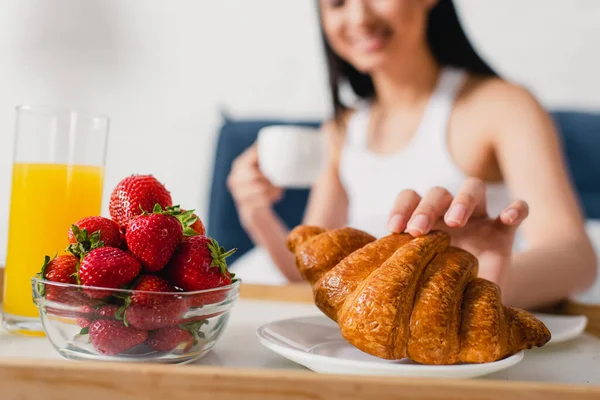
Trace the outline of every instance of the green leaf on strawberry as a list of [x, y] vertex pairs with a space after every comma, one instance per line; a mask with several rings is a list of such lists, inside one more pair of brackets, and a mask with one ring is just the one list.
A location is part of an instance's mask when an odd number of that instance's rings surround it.
[[79, 275], [80, 261], [78, 260], [76, 264], [76, 272], [71, 275], [71, 276], [75, 278], [78, 285], [81, 285], [81, 281]]
[[104, 243], [101, 239], [101, 230], [96, 231], [91, 234], [90, 235], [86, 229], [81, 229], [76, 225], [74, 224], [70, 227], [76, 240], [76, 243], [72, 243], [67, 247], [66, 251], [70, 252], [74, 256], [79, 259], [81, 259], [88, 253], [93, 250], [97, 248], [104, 247]]
[[55, 257], [51, 259], [50, 257], [46, 255], [44, 261], [43, 265], [40, 272], [37, 273], [36, 276], [41, 279], [45, 279], [46, 271], [47, 267], [51, 260], [55, 258], [56, 256]]
[[[200, 219], [194, 214], [194, 210], [190, 210], [182, 211], [180, 205], [175, 205], [173, 206], [167, 207], [163, 213], [176, 217], [181, 223], [183, 227], [184, 231], [184, 236], [195, 236], [199, 234], [191, 227]], [[162, 211], [161, 207], [157, 204], [158, 207], [154, 208]]]
[[213, 238], [209, 238], [209, 242], [207, 246], [210, 251], [212, 259], [211, 267], [218, 267], [221, 273], [225, 275], [229, 272], [229, 275], [233, 278], [234, 274], [230, 273], [227, 266], [226, 258], [230, 256], [238, 250], [234, 248], [228, 251], [222, 246]]
[[180, 324], [179, 328], [187, 331], [193, 336], [194, 340], [192, 346], [196, 345], [200, 339], [205, 339], [205, 335], [200, 330], [202, 326], [210, 322], [207, 320], [200, 320], [198, 321], [193, 321], [188, 323]]
[[[183, 227], [184, 231], [184, 236], [195, 236], [199, 234], [191, 227], [200, 219], [194, 214], [194, 210], [190, 210], [182, 211], [180, 205], [169, 206], [163, 209], [163, 208], [158, 202], [153, 206], [152, 214], [159, 214], [172, 216], [177, 218], [181, 223]], [[139, 206], [142, 212], [141, 216], [146, 216], [150, 214]]]
[[[51, 259], [50, 257], [46, 255], [44, 261], [41, 271], [36, 274], [36, 278], [43, 280], [45, 279], [46, 271], [48, 265], [56, 256], [55, 257]], [[45, 284], [38, 282], [38, 291], [41, 296], [45, 296]]]
[[188, 210], [177, 216], [184, 228], [184, 236], [195, 236], [199, 234], [191, 227], [200, 219], [194, 214], [194, 210]]

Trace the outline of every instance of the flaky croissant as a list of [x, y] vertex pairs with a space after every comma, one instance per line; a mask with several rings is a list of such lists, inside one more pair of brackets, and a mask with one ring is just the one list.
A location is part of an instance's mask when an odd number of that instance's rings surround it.
[[312, 287], [315, 304], [327, 316], [337, 322], [343, 337], [351, 344], [364, 352], [380, 358], [394, 360], [408, 358], [423, 364], [482, 363], [496, 361], [534, 346], [541, 347], [550, 340], [550, 333], [543, 323], [526, 311], [502, 305], [500, 289], [496, 284], [477, 277], [478, 261], [472, 254], [450, 245], [450, 237], [440, 230], [415, 238], [407, 234], [392, 234], [378, 239], [362, 231], [348, 227], [332, 230], [311, 226], [298, 226], [287, 237], [287, 247], [296, 257], [296, 264], [302, 276]]

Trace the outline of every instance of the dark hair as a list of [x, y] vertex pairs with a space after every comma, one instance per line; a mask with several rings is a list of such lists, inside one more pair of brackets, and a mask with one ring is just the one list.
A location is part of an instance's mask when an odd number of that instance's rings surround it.
[[[441, 66], [449, 66], [463, 69], [473, 74], [485, 76], [498, 76], [492, 68], [482, 60], [473, 48], [460, 24], [453, 1], [449, 0], [440, 0], [430, 12], [427, 25], [427, 41], [434, 57]], [[321, 26], [321, 33], [326, 55], [329, 77], [329, 82], [334, 111], [336, 118], [347, 108], [340, 100], [340, 85], [345, 82], [349, 84], [356, 96], [364, 99], [373, 97], [375, 93], [373, 82], [369, 75], [361, 73], [350, 64], [338, 56], [331, 48]]]

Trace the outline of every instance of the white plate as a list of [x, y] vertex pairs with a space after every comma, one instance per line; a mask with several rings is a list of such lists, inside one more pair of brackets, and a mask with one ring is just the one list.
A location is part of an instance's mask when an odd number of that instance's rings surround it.
[[556, 344], [575, 339], [584, 332], [588, 322], [588, 318], [582, 315], [574, 316], [551, 315], [551, 314], [534, 313], [535, 316], [547, 326], [551, 334], [551, 339], [546, 345]]
[[479, 364], [438, 365], [422, 365], [407, 359], [396, 361], [384, 360], [369, 355], [357, 349], [342, 338], [337, 325], [326, 317], [320, 315], [275, 321], [258, 328], [257, 333], [260, 343], [267, 348], [284, 357], [317, 372], [323, 373], [342, 374], [373, 375], [456, 378], [472, 378], [492, 373], [512, 366], [521, 361], [524, 355], [522, 351], [512, 356], [496, 362]]

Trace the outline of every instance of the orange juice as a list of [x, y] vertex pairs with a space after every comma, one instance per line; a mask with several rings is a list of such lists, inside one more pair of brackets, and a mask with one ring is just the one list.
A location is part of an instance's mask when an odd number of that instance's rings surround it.
[[53, 256], [64, 252], [68, 244], [67, 232], [71, 225], [84, 217], [92, 215], [100, 215], [104, 174], [103, 167], [56, 164], [30, 164], [16, 163], [13, 168], [13, 177], [10, 212], [9, 235], [6, 265], [3, 311], [14, 316], [38, 318], [39, 313], [32, 300], [31, 278], [41, 270], [45, 255]]

